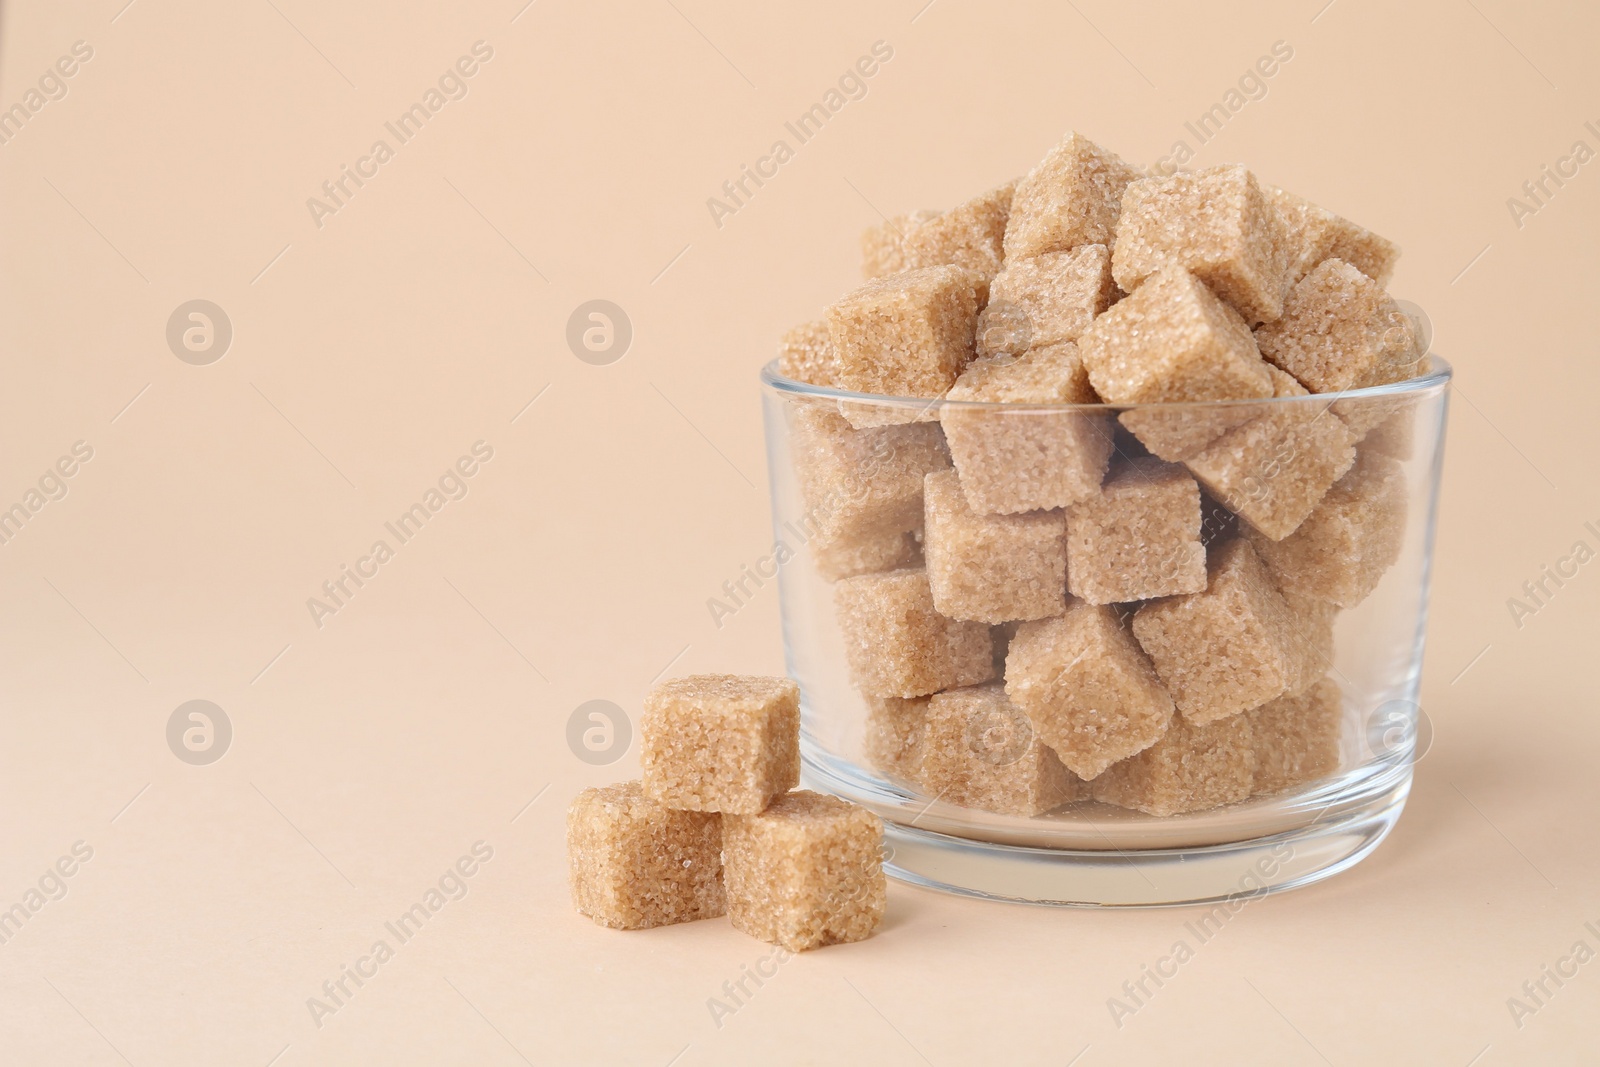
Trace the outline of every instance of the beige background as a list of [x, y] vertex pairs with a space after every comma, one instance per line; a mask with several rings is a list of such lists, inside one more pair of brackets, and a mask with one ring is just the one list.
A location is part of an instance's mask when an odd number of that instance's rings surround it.
[[[1600, 963], [1589, 963], [1518, 1029], [1506, 1001], [1600, 925], [1594, 660], [1600, 563], [1590, 563], [1519, 629], [1505, 602], [1600, 522], [1594, 409], [1600, 162], [1590, 162], [1519, 229], [1505, 201], [1600, 124], [1599, 18], [1578, 4], [1461, 0], [1192, 4], [811, 3], [784, 8], [703, 0], [312, 4], [306, 0], [38, 0], [5, 4], [0, 107], [11, 107], [79, 40], [94, 54], [0, 151], [6, 380], [0, 392], [0, 506], [10, 506], [80, 440], [94, 455], [0, 552], [0, 909], [17, 902], [79, 840], [94, 854], [0, 951], [0, 1043], [6, 1063], [924, 1063], [1593, 1063]], [[720, 922], [628, 935], [599, 930], [569, 910], [561, 847], [563, 805], [580, 787], [636, 773], [636, 751], [598, 768], [568, 750], [565, 721], [581, 701], [608, 698], [631, 710], [662, 671], [782, 669], [774, 589], [716, 629], [704, 601], [770, 544], [756, 373], [777, 335], [852, 284], [857, 231], [884, 213], [950, 204], [1020, 173], [1070, 127], [1150, 164], [1279, 39], [1295, 54], [1194, 162], [1236, 161], [1394, 238], [1407, 250], [1392, 288], [1431, 311], [1438, 349], [1457, 365], [1424, 696], [1436, 737], [1399, 830], [1362, 866], [1321, 886], [1253, 903], [1120, 1028], [1106, 1002], [1185, 935], [1185, 911], [1098, 913], [981, 904], [896, 886], [880, 936], [792, 961], [719, 1027], [706, 1002], [770, 951]], [[868, 87], [719, 230], [704, 203], [880, 39], [895, 52]], [[335, 615], [315, 626], [306, 603], [479, 439], [494, 458]], [[306, 1003], [480, 839], [494, 859], [334, 1015], [315, 1025]], [[494, 50], [466, 87], [319, 229], [306, 204], [479, 39]], [[636, 331], [625, 357], [608, 367], [580, 363], [563, 340], [568, 314], [592, 297], [619, 303]], [[209, 367], [181, 363], [163, 338], [168, 315], [195, 297], [225, 308], [235, 337]], [[206, 767], [179, 762], [163, 734], [176, 706], [214, 700], [235, 729], [226, 757]]]

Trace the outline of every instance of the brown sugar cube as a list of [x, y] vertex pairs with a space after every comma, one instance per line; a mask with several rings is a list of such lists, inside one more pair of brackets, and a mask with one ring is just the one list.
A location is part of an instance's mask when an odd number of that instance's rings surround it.
[[[1208, 490], [1254, 529], [1275, 540], [1288, 536], [1305, 520], [1332, 485], [1347, 471], [1356, 458], [1349, 430], [1326, 403], [1287, 403], [1240, 405], [1241, 410], [1257, 409], [1258, 416], [1230, 430], [1184, 462]], [[1276, 368], [1269, 368], [1279, 400], [1309, 395], [1292, 377]]]
[[1088, 795], [1083, 783], [1064, 766], [1055, 753], [1038, 738], [1024, 713], [1009, 701], [1000, 683], [938, 692], [929, 702], [922, 780], [922, 791], [954, 804], [1002, 814], [1025, 816], [1039, 815]]
[[1282, 696], [1242, 716], [1250, 722], [1255, 760], [1254, 795], [1273, 793], [1334, 773], [1340, 764], [1341, 696], [1339, 686], [1332, 679], [1323, 678], [1299, 694]]
[[[1101, 482], [1112, 447], [1111, 417], [1096, 411], [979, 407], [950, 402], [941, 409], [941, 423], [969, 505], [979, 514], [1005, 514], [1065, 507], [1093, 493]], [[1030, 350], [1018, 357], [997, 356], [972, 362], [949, 393], [948, 400], [986, 404], [1093, 404], [1097, 401], [1074, 345], [1067, 342]]]
[[1399, 249], [1387, 240], [1353, 223], [1294, 194], [1272, 186], [1262, 186], [1268, 198], [1277, 209], [1284, 224], [1289, 265], [1288, 270], [1290, 284], [1297, 282], [1326, 259], [1337, 257], [1351, 264], [1381, 285], [1387, 284], [1399, 255]]
[[640, 723], [642, 780], [646, 795], [662, 804], [683, 810], [748, 813], [762, 810], [772, 799], [799, 784], [799, 687], [792, 679], [725, 675], [696, 675], [660, 682], [647, 694]]
[[640, 929], [724, 915], [726, 909], [721, 859], [722, 843], [721, 815], [715, 813], [670, 809], [646, 797], [638, 780], [583, 790], [573, 801], [567, 813], [567, 844], [571, 890], [575, 909], [602, 926], [620, 929]]
[[1096, 800], [1162, 817], [1205, 810], [1247, 799], [1252, 793], [1255, 758], [1250, 717], [1241, 715], [1203, 726], [1175, 717], [1169, 730], [1156, 743], [1136, 755], [1109, 768], [1092, 783]]
[[818, 570], [828, 580], [893, 569], [914, 562], [920, 550], [913, 535], [921, 531], [923, 516], [923, 480], [926, 473], [950, 467], [940, 428], [932, 423], [855, 429], [834, 410], [814, 405], [797, 405], [793, 413], [791, 451], [805, 510], [793, 533], [808, 546]]
[[961, 266], [991, 278], [1000, 268], [1004, 257], [1003, 240], [1015, 182], [982, 195], [906, 230], [902, 247], [907, 269], [946, 265]]
[[1035, 731], [1071, 771], [1085, 779], [1093, 779], [1114, 763], [1151, 745], [1168, 730], [1174, 703], [1115, 609], [1074, 601], [1063, 617], [1022, 624], [1011, 643], [1006, 664], [1005, 686], [1009, 698], [1026, 713]]
[[835, 377], [839, 387], [852, 391], [900, 397], [935, 398], [943, 396], [973, 356], [976, 318], [988, 295], [986, 278], [963, 267], [940, 266], [905, 271], [866, 283], [828, 309], [828, 317], [836, 364]]
[[925, 549], [927, 569], [935, 608], [948, 618], [991, 623], [1042, 618], [1062, 613], [1066, 605], [1067, 557], [1064, 514], [1058, 510], [1009, 515], [982, 515], [971, 511], [954, 470], [930, 474], [925, 481]]
[[988, 304], [978, 318], [976, 345], [977, 355], [1020, 354], [1028, 349], [1076, 339], [1095, 317], [1107, 309], [1116, 287], [1111, 279], [1109, 250], [1103, 245], [1096, 244], [1008, 262], [991, 282]]
[[1279, 318], [1287, 285], [1287, 251], [1282, 219], [1251, 173], [1240, 165], [1224, 165], [1189, 174], [1147, 178], [1130, 185], [1124, 193], [1113, 254], [1113, 273], [1118, 286], [1132, 294], [1160, 269], [1176, 266], [1189, 270], [1250, 324]]
[[1299, 637], [1296, 646], [1298, 650], [1289, 692], [1296, 695], [1332, 670], [1334, 653], [1334, 628], [1339, 609], [1337, 605], [1291, 592], [1282, 592]]
[[1420, 357], [1416, 325], [1374, 280], [1342, 259], [1325, 259], [1290, 290], [1282, 317], [1257, 329], [1256, 340], [1263, 358], [1287, 372], [1312, 392], [1334, 392], [1402, 381], [1415, 375]]
[[[1261, 398], [1272, 395], [1273, 382], [1244, 321], [1182, 267], [1158, 270], [1135, 292], [1095, 319], [1080, 337], [1077, 348], [1095, 391], [1110, 404], [1141, 404]], [[1204, 447], [1226, 430], [1250, 417], [1223, 407], [1215, 410], [1205, 407], [1183, 411], [1126, 411], [1119, 419], [1152, 453], [1169, 460], [1183, 459]]]
[[951, 620], [936, 611], [926, 570], [904, 569], [881, 574], [862, 575], [842, 580], [835, 587], [835, 602], [853, 682], [867, 696], [907, 698], [931, 694], [942, 689], [985, 682], [993, 676], [992, 645], [988, 627], [980, 623]]
[[804, 790], [782, 795], [761, 813], [726, 816], [724, 820], [723, 846], [727, 888], [727, 911], [733, 927], [747, 934], [796, 952], [833, 944], [859, 941], [871, 936], [881, 921], [886, 905], [886, 881], [882, 868], [882, 821], [865, 809], [841, 799]]
[[817, 320], [788, 330], [781, 338], [778, 360], [778, 373], [789, 379], [819, 386], [830, 387], [834, 385], [834, 357], [827, 321]]
[[914, 784], [920, 782], [927, 715], [928, 697], [903, 699], [868, 696], [864, 735], [863, 752], [868, 763], [881, 772]]
[[923, 210], [888, 219], [880, 225], [869, 228], [861, 234], [862, 278], [870, 280], [898, 273], [910, 268], [905, 252], [906, 238], [917, 229], [938, 217], [940, 212], [932, 210]]
[[1203, 591], [1206, 585], [1206, 552], [1201, 538], [1202, 518], [1199, 485], [1181, 465], [1145, 458], [1115, 465], [1099, 491], [1066, 511], [1068, 586], [1072, 594], [1092, 604], [1109, 604]]
[[1246, 540], [1240, 539], [1225, 544], [1211, 556], [1207, 591], [1146, 603], [1135, 613], [1131, 628], [1184, 717], [1192, 723], [1203, 724], [1233, 716], [1282, 695], [1303, 678], [1306, 636], [1271, 577]]
[[1071, 133], [1016, 185], [1004, 238], [1006, 260], [1023, 259], [1051, 252], [1066, 251], [1087, 244], [1110, 245], [1116, 230], [1120, 201], [1127, 185], [1142, 176], [1142, 171], [1076, 133]]
[[1254, 535], [1251, 541], [1282, 590], [1351, 609], [1365, 599], [1400, 556], [1406, 523], [1407, 493], [1404, 469], [1398, 462], [1378, 452], [1363, 449], [1355, 465], [1327, 494], [1305, 522], [1290, 536], [1275, 543]]
[[1361, 450], [1377, 452], [1399, 461], [1410, 460], [1414, 454], [1416, 413], [1415, 404], [1408, 402], [1398, 404], [1395, 411], [1376, 423], [1366, 435], [1360, 438]]

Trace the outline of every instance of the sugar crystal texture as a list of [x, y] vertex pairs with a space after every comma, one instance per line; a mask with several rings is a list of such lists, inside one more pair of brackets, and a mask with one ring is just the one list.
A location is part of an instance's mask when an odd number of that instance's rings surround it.
[[905, 245], [908, 235], [937, 218], [940, 212], [932, 210], [922, 210], [888, 219], [880, 225], [869, 228], [861, 234], [862, 266], [863, 278], [870, 280], [901, 272], [912, 267], [906, 258]]
[[1098, 492], [1066, 510], [1068, 579], [1070, 593], [1094, 605], [1124, 602], [1202, 591], [1206, 585], [1206, 554], [1202, 539], [1201, 497], [1197, 483], [1181, 465], [1169, 464], [1153, 457], [1115, 464]]
[[1108, 307], [1115, 288], [1111, 277], [1109, 253], [1105, 245], [1093, 244], [1062, 252], [1046, 253], [1033, 258], [1009, 260], [991, 282], [988, 304], [978, 318], [976, 348], [979, 357], [1000, 353], [1019, 354], [1028, 349], [1076, 339], [1095, 317]]
[[797, 537], [803, 536], [819, 573], [831, 580], [863, 573], [886, 571], [912, 563], [920, 551], [915, 535], [921, 532], [923, 517], [923, 481], [926, 473], [950, 467], [940, 427], [931, 423], [854, 429], [837, 411], [814, 404], [797, 404], [793, 405], [791, 451], [805, 510]]
[[620, 929], [639, 929], [719, 916], [726, 912], [721, 856], [722, 844], [721, 816], [716, 813], [669, 809], [646, 796], [638, 780], [584, 790], [573, 801], [567, 813], [567, 844], [571, 893], [577, 910], [600, 925]]
[[965, 267], [991, 278], [999, 270], [1004, 257], [1003, 242], [1014, 187], [1014, 182], [982, 195], [906, 230], [902, 245], [907, 269], [948, 265]]
[[1142, 176], [1142, 171], [1076, 133], [1071, 133], [1016, 185], [1004, 239], [1004, 250], [1007, 260], [1023, 259], [1051, 252], [1067, 251], [1085, 244], [1110, 245], [1115, 233], [1122, 194], [1128, 184]]
[[1333, 668], [1335, 625], [1340, 608], [1335, 604], [1284, 590], [1284, 599], [1290, 610], [1290, 614], [1298, 639], [1294, 643], [1296, 657], [1293, 667], [1294, 680], [1290, 691], [1298, 692], [1313, 679], [1320, 678]]
[[1381, 285], [1387, 283], [1400, 253], [1398, 248], [1386, 239], [1355, 224], [1294, 194], [1272, 186], [1263, 186], [1264, 190], [1283, 220], [1288, 251], [1288, 271], [1291, 284], [1298, 281], [1325, 260], [1336, 257], [1350, 263]]
[[1400, 461], [1411, 459], [1414, 454], [1417, 412], [1415, 403], [1408, 401], [1396, 404], [1395, 410], [1376, 423], [1370, 431], [1359, 440], [1363, 451], [1376, 451]]
[[1132, 621], [1133, 631], [1183, 716], [1192, 723], [1203, 724], [1233, 716], [1315, 680], [1304, 676], [1309, 638], [1248, 542], [1239, 538], [1217, 549], [1210, 562], [1208, 587], [1204, 592], [1149, 602], [1138, 609]]
[[835, 378], [841, 389], [899, 397], [934, 398], [943, 396], [973, 356], [976, 317], [987, 298], [987, 281], [982, 275], [962, 267], [940, 266], [910, 270], [868, 282], [829, 308], [828, 317], [836, 364]]
[[762, 810], [772, 798], [796, 786], [799, 773], [799, 688], [793, 680], [781, 678], [717, 675], [697, 675], [660, 682], [647, 694], [640, 722], [642, 779], [646, 795], [665, 805], [686, 810], [748, 813]]
[[1286, 300], [1283, 317], [1256, 330], [1256, 341], [1263, 357], [1293, 376], [1310, 391], [1321, 393], [1369, 387], [1405, 380], [1416, 373], [1420, 356], [1416, 325], [1375, 281], [1347, 262], [1336, 258], [1325, 260], [1295, 285]]
[[929, 701], [922, 781], [923, 791], [951, 803], [1001, 814], [1035, 816], [1087, 795], [1083, 785], [1031, 729], [1027, 716], [1007, 699], [1004, 689], [996, 683], [937, 693]]
[[830, 387], [834, 385], [834, 356], [827, 321], [818, 320], [791, 329], [781, 337], [778, 361], [778, 372], [789, 379], [819, 386]]
[[912, 783], [919, 783], [921, 776], [928, 698], [869, 697], [865, 697], [867, 708], [864, 730], [863, 752], [868, 764], [885, 774]]
[[781, 795], [762, 813], [725, 816], [723, 834], [728, 914], [734, 927], [756, 938], [798, 952], [828, 945], [864, 940], [875, 931], [884, 915], [887, 885], [882, 868], [882, 823], [872, 812], [843, 800], [803, 790]]
[[[970, 507], [980, 514], [1013, 513], [1058, 508], [1077, 502], [1097, 490], [1112, 448], [1112, 423], [1108, 415], [1090, 410], [1061, 410], [964, 406], [956, 402], [942, 407], [941, 422]], [[1094, 404], [1097, 400], [1074, 345], [1068, 342], [1032, 349], [1019, 357], [999, 356], [973, 361], [950, 392], [948, 400], [986, 404]]]
[[1157, 271], [1176, 266], [1189, 270], [1249, 323], [1275, 320], [1280, 315], [1288, 282], [1286, 236], [1279, 214], [1247, 168], [1227, 164], [1190, 174], [1147, 178], [1130, 185], [1124, 193], [1113, 255], [1113, 272], [1118, 286], [1132, 293]]
[[1347, 471], [1356, 458], [1348, 428], [1325, 401], [1293, 401], [1310, 395], [1288, 374], [1271, 367], [1277, 402], [1239, 406], [1240, 410], [1259, 412], [1255, 417], [1223, 434], [1201, 451], [1184, 462], [1214, 496], [1269, 539], [1281, 539], [1292, 533], [1312, 512], [1329, 488]]
[[1162, 817], [1209, 809], [1247, 799], [1252, 794], [1255, 758], [1250, 717], [1241, 715], [1201, 726], [1178, 717], [1158, 742], [1132, 757], [1112, 766], [1092, 784], [1096, 800]]
[[943, 689], [984, 682], [993, 676], [992, 643], [988, 625], [949, 619], [936, 611], [926, 570], [904, 569], [881, 574], [864, 575], [842, 580], [835, 587], [835, 604], [853, 681], [867, 696], [907, 698], [931, 694]]
[[1253, 794], [1273, 793], [1326, 776], [1337, 770], [1340, 760], [1341, 698], [1339, 686], [1330, 678], [1324, 678], [1300, 694], [1281, 697], [1243, 715], [1250, 722], [1255, 762]]
[[1006, 662], [1005, 686], [1010, 699], [1024, 711], [1036, 732], [1076, 775], [1091, 780], [1112, 764], [1149, 746], [1165, 733], [1173, 716], [1173, 701], [1115, 609], [1074, 601], [1063, 617], [1022, 624], [1011, 643]]
[[[1080, 337], [1077, 348], [1095, 390], [1107, 403], [1127, 405], [1259, 398], [1272, 395], [1273, 381], [1245, 322], [1192, 275], [1177, 266], [1157, 271], [1135, 292], [1097, 317]], [[1169, 411], [1126, 411], [1120, 421], [1154, 454], [1168, 460], [1184, 459], [1251, 415], [1225, 407]]]
[[1251, 542], [1280, 587], [1287, 592], [1351, 608], [1363, 601], [1400, 556], [1406, 523], [1407, 493], [1404, 468], [1396, 461], [1376, 451], [1363, 449], [1353, 468], [1328, 492], [1312, 515], [1291, 536], [1276, 542], [1252, 535]]
[[948, 618], [991, 623], [1042, 618], [1062, 613], [1066, 605], [1067, 556], [1064, 515], [1058, 510], [1009, 515], [984, 515], [972, 512], [954, 470], [927, 475], [925, 482], [925, 541], [926, 568], [936, 609]]

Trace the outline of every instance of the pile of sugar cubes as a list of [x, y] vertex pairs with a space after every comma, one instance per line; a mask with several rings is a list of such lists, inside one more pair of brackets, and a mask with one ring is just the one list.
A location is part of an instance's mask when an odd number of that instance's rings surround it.
[[[1403, 397], [1330, 398], [1325, 404], [1260, 402], [1388, 384], [1414, 378], [1425, 355], [1419, 327], [1383, 289], [1399, 251], [1387, 240], [1233, 165], [1152, 177], [1074, 133], [1022, 179], [945, 212], [895, 218], [863, 235], [865, 283], [781, 342], [779, 373], [816, 386], [944, 403], [888, 405], [813, 395], [792, 400], [790, 450], [804, 504], [818, 531], [807, 550], [834, 593], [851, 678], [866, 702], [864, 754], [881, 771], [948, 802], [1013, 815], [1035, 816], [1087, 799], [1161, 816], [1198, 811], [1307, 783], [1339, 770], [1342, 692], [1330, 675], [1335, 614], [1360, 603], [1399, 556], [1406, 519], [1405, 459], [1411, 456], [1411, 411]], [[1090, 405], [1026, 411], [1023, 405]]]
[[793, 951], [866, 939], [877, 929], [886, 904], [881, 821], [866, 809], [834, 797], [795, 789], [799, 779], [799, 688], [790, 678], [700, 675], [662, 682], [648, 694], [641, 722], [642, 779], [583, 791], [568, 808], [567, 839], [571, 888], [577, 910], [605, 927], [638, 929], [727, 915], [736, 929]]

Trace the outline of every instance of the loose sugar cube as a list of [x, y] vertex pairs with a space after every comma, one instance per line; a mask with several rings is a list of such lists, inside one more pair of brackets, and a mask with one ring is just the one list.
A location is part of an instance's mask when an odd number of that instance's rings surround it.
[[[1058, 508], [1077, 502], [1099, 488], [1112, 446], [1112, 423], [1107, 415], [1091, 411], [977, 407], [954, 403], [941, 408], [941, 422], [970, 507], [980, 514], [1012, 513]], [[989, 404], [1092, 404], [1097, 401], [1074, 345], [1068, 342], [1034, 349], [1018, 357], [1000, 356], [974, 361], [950, 391], [948, 400]]]
[[1161, 269], [1178, 265], [1196, 276], [1249, 323], [1271, 321], [1280, 315], [1288, 282], [1286, 237], [1279, 214], [1247, 168], [1228, 164], [1189, 174], [1147, 178], [1132, 184], [1124, 191], [1113, 256], [1113, 271], [1117, 285], [1131, 293]]
[[1399, 254], [1398, 248], [1387, 240], [1296, 195], [1271, 186], [1263, 186], [1264, 190], [1283, 220], [1289, 257], [1289, 282], [1297, 282], [1326, 259], [1337, 257], [1353, 265], [1380, 284], [1387, 284]]
[[1203, 724], [1233, 716], [1282, 695], [1301, 679], [1307, 657], [1304, 647], [1305, 636], [1267, 570], [1246, 541], [1240, 538], [1221, 547], [1210, 559], [1208, 588], [1203, 592], [1146, 603], [1135, 613], [1131, 628], [1180, 711], [1190, 723]]
[[639, 781], [583, 790], [568, 808], [567, 841], [571, 891], [576, 910], [603, 926], [620, 929], [640, 929], [719, 916], [726, 911], [721, 855], [722, 845], [721, 815], [713, 812], [671, 810], [645, 796]]
[[1404, 471], [1398, 462], [1378, 452], [1363, 449], [1355, 465], [1326, 495], [1314, 512], [1292, 535], [1275, 543], [1255, 535], [1250, 541], [1284, 591], [1350, 608], [1365, 600], [1400, 555], [1406, 520], [1407, 496]]
[[867, 706], [863, 750], [868, 763], [883, 773], [913, 783], [920, 782], [927, 716], [928, 697], [904, 698], [865, 697]]
[[923, 480], [926, 473], [949, 468], [948, 454], [938, 425], [924, 424], [855, 429], [834, 410], [803, 404], [794, 410], [791, 452], [806, 511], [791, 534], [807, 546], [820, 573], [829, 580], [892, 569], [911, 563], [921, 551], [913, 535], [921, 530], [923, 518]]
[[953, 209], [906, 230], [903, 244], [906, 266], [912, 268], [952, 265], [967, 268], [991, 278], [999, 270], [1004, 256], [1002, 244], [1014, 188], [1013, 183], [984, 194]]
[[951, 803], [1002, 814], [1034, 816], [1086, 796], [1084, 786], [1030, 728], [1026, 715], [1009, 701], [999, 683], [940, 692], [929, 701], [922, 784], [924, 791]]
[[973, 356], [976, 317], [987, 298], [987, 283], [982, 275], [958, 266], [938, 266], [907, 271], [868, 282], [829, 308], [828, 317], [838, 386], [852, 391], [902, 397], [935, 398], [943, 396]]
[[1093, 779], [1112, 764], [1151, 745], [1166, 732], [1173, 715], [1173, 701], [1160, 682], [1150, 662], [1112, 608], [1075, 601], [1062, 617], [1022, 624], [1011, 643], [1006, 662], [1005, 685], [1009, 698], [1026, 713], [1035, 731], [1071, 771], [1085, 779]]
[[[1278, 403], [1240, 406], [1244, 409], [1256, 408], [1261, 414], [1227, 432], [1184, 462], [1208, 490], [1256, 530], [1273, 540], [1287, 537], [1305, 520], [1332, 485], [1347, 471], [1356, 458], [1348, 428], [1326, 403]], [[1275, 367], [1269, 368], [1279, 400], [1309, 395], [1293, 378]]]
[[781, 339], [777, 371], [786, 378], [819, 386], [830, 387], [834, 385], [834, 357], [827, 321], [819, 320], [796, 327], [785, 333]]
[[724, 819], [723, 846], [726, 870], [728, 915], [735, 929], [796, 952], [833, 944], [860, 941], [872, 935], [882, 919], [886, 902], [886, 882], [882, 867], [882, 822], [868, 810], [837, 798], [799, 790], [780, 797], [759, 814], [730, 815]]
[[934, 607], [948, 618], [990, 623], [1041, 618], [1062, 613], [1066, 605], [1067, 557], [1064, 516], [1059, 510], [1010, 515], [982, 515], [971, 511], [954, 470], [930, 474], [925, 481], [925, 551]]
[[1110, 245], [1116, 230], [1120, 201], [1127, 185], [1142, 176], [1142, 171], [1073, 132], [1016, 185], [1004, 238], [1006, 260], [1023, 259], [1051, 252], [1066, 251], [1087, 244]]
[[647, 695], [640, 724], [643, 785], [647, 796], [668, 806], [685, 810], [748, 813], [762, 810], [774, 796], [784, 793], [799, 782], [799, 687], [791, 679], [724, 675], [697, 675], [660, 682]]
[[1000, 353], [1019, 354], [1030, 348], [1075, 340], [1096, 316], [1108, 308], [1115, 287], [1110, 274], [1110, 256], [1106, 246], [1095, 244], [1064, 252], [1047, 253], [1033, 258], [1008, 261], [991, 282], [989, 301], [978, 320], [976, 346], [979, 357]]
[[1282, 317], [1257, 329], [1256, 340], [1263, 357], [1288, 373], [1313, 392], [1332, 392], [1398, 382], [1414, 376], [1420, 356], [1415, 322], [1404, 314], [1379, 284], [1347, 262], [1336, 258], [1323, 261], [1292, 288], [1286, 301]]
[[1098, 492], [1066, 510], [1068, 583], [1071, 594], [1093, 604], [1108, 604], [1202, 591], [1206, 585], [1206, 553], [1201, 538], [1201, 503], [1198, 485], [1182, 466], [1148, 458], [1116, 465]]
[[906, 257], [905, 244], [908, 236], [922, 226], [939, 217], [939, 211], [923, 210], [892, 218], [863, 232], [861, 237], [862, 263], [862, 276], [869, 280], [899, 273], [911, 267]]
[[1340, 763], [1341, 697], [1339, 686], [1331, 679], [1323, 678], [1298, 695], [1280, 697], [1243, 715], [1250, 723], [1255, 757], [1254, 794], [1274, 793], [1333, 773]]
[[1153, 746], [1111, 767], [1092, 783], [1096, 800], [1162, 817], [1205, 810], [1247, 799], [1252, 793], [1255, 758], [1250, 717], [1241, 715], [1203, 726], [1175, 717], [1169, 730]]
[[[1175, 266], [1152, 274], [1139, 289], [1095, 319], [1079, 338], [1078, 350], [1096, 392], [1110, 404], [1137, 404], [1262, 398], [1272, 395], [1273, 381], [1245, 322], [1192, 275]], [[1204, 447], [1229, 428], [1252, 416], [1222, 407], [1172, 411], [1129, 411], [1120, 416], [1122, 423], [1154, 454], [1168, 460], [1183, 459]]]
[[992, 646], [988, 627], [980, 623], [955, 621], [936, 612], [926, 570], [905, 569], [882, 574], [863, 575], [843, 580], [835, 586], [835, 604], [854, 683], [868, 696], [908, 698], [930, 694], [948, 688], [985, 682], [993, 675]]

